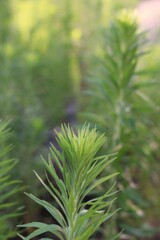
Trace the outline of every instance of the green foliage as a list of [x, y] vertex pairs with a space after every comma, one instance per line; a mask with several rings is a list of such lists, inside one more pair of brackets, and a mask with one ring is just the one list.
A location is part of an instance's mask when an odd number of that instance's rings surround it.
[[[100, 177], [100, 173], [115, 159], [114, 155], [108, 155], [98, 156], [97, 153], [104, 143], [106, 139], [104, 135], [97, 132], [95, 128], [91, 130], [89, 129], [89, 125], [84, 125], [82, 129], [75, 134], [72, 128], [63, 125], [60, 132], [56, 132], [57, 136], [57, 142], [62, 151], [58, 151], [52, 144], [47, 163], [44, 159], [43, 162], [48, 182], [47, 185], [36, 172], [36, 175], [42, 184], [51, 195], [56, 202], [59, 208], [54, 207], [51, 203], [40, 199], [31, 194], [26, 194], [32, 199], [47, 210], [54, 219], [56, 220], [57, 224], [47, 224], [39, 222], [34, 222], [22, 225], [20, 227], [38, 228], [27, 237], [22, 237], [22, 239], [28, 240], [47, 232], [49, 232], [53, 235], [56, 235], [60, 239], [86, 240], [98, 229], [100, 225], [114, 214], [114, 212], [110, 213], [111, 206], [115, 199], [110, 198], [113, 194], [112, 190], [113, 186], [100, 196], [92, 199], [86, 200], [86, 196], [93, 190], [101, 184], [106, 182], [110, 179], [117, 175], [117, 173], [113, 173], [104, 177]], [[56, 169], [52, 160], [53, 158], [56, 164]], [[61, 176], [60, 178], [57, 173], [57, 169]], [[52, 183], [54, 179], [55, 184]]]
[[[1, 62], [0, 67], [1, 74], [0, 83], [0, 111], [2, 119], [9, 119], [11, 128], [13, 129], [14, 135], [12, 139], [14, 143], [13, 155], [20, 160], [15, 170], [16, 174], [21, 178], [26, 185], [31, 185], [38, 191], [36, 183], [32, 178], [28, 178], [26, 172], [30, 172], [34, 168], [38, 169], [39, 165], [38, 159], [40, 148], [45, 148], [44, 143], [48, 141], [48, 133], [53, 126], [57, 125], [65, 115], [67, 106], [73, 93], [72, 86], [72, 80], [70, 68], [71, 42], [68, 36], [70, 33], [70, 14], [69, 9], [61, 15], [54, 13], [55, 5], [48, 1], [22, 1], [17, 0], [13, 1], [3, 1], [0, 11], [0, 19], [4, 24], [0, 28], [0, 58]], [[40, 8], [44, 9], [48, 5], [48, 11], [40, 13]], [[28, 18], [28, 14], [33, 14], [31, 18]], [[35, 8], [37, 9], [35, 14]]]
[[[116, 126], [113, 130], [112, 140], [116, 143], [120, 140], [121, 131], [123, 131], [123, 126], [127, 126], [127, 128], [133, 129], [134, 125], [134, 120], [138, 113], [137, 105], [133, 105], [138, 98], [142, 98], [147, 101], [147, 96], [145, 96], [144, 92], [141, 92], [141, 88], [148, 84], [149, 85], [154, 83], [152, 82], [140, 82], [136, 75], [142, 73], [136, 70], [139, 57], [145, 53], [141, 49], [143, 42], [143, 34], [138, 34], [137, 25], [134, 18], [128, 17], [126, 12], [122, 18], [121, 16], [111, 24], [109, 28], [105, 33], [104, 38], [105, 40], [100, 59], [96, 63], [98, 66], [96, 70], [90, 78], [88, 79], [90, 88], [86, 95], [91, 95], [92, 102], [91, 103], [92, 111], [91, 115], [92, 119], [98, 122], [106, 128], [108, 128], [114, 124]], [[100, 115], [96, 114], [98, 109], [101, 113]], [[89, 115], [88, 111], [86, 114]]]
[[[149, 97], [146, 90], [155, 85], [155, 81], [147, 80], [146, 75], [147, 71], [141, 70], [140, 68], [142, 56], [147, 53], [145, 49], [145, 42], [146, 44], [145, 34], [138, 31], [138, 25], [135, 16], [127, 11], [122, 11], [110, 25], [104, 34], [104, 41], [103, 48], [99, 57], [96, 62], [96, 68], [88, 79], [88, 90], [86, 91], [88, 103], [88, 107], [82, 115], [94, 123], [98, 123], [99, 127], [104, 131], [109, 129], [110, 133], [110, 138], [109, 145], [113, 152], [118, 150], [120, 160], [115, 163], [114, 168], [121, 173], [119, 181], [119, 187], [121, 191], [120, 197], [116, 203], [122, 208], [121, 212], [118, 219], [114, 219], [116, 224], [112, 222], [113, 231], [120, 228], [124, 229], [127, 233], [136, 235], [136, 226], [137, 228], [137, 234], [141, 232], [138, 227], [143, 224], [140, 219], [144, 216], [144, 210], [147, 206], [139, 192], [137, 183], [140, 179], [138, 175], [143, 174], [144, 168], [149, 168], [150, 164], [146, 161], [148, 157], [148, 151], [146, 152], [148, 148], [148, 143], [150, 136], [148, 130], [153, 124], [152, 120], [150, 116], [158, 109]], [[130, 231], [131, 227], [128, 226], [134, 226], [134, 231]], [[143, 235], [145, 230], [142, 229]]]
[[[136, 7], [139, 1], [135, 0], [126, 1], [100, 0], [84, 0], [78, 1], [64, 0], [60, 1], [54, 0], [1, 0], [0, 15], [0, 42], [0, 113], [2, 118], [10, 120], [9, 126], [14, 132], [12, 139], [14, 147], [12, 152], [8, 152], [8, 159], [13, 156], [21, 161], [13, 169], [15, 175], [27, 185], [32, 185], [32, 191], [37, 196], [43, 195], [43, 188], [37, 187], [38, 181], [34, 181], [32, 175], [25, 174], [36, 168], [42, 178], [41, 172], [41, 165], [39, 161], [40, 150], [44, 156], [51, 136], [49, 131], [55, 126], [59, 126], [60, 122], [67, 122], [66, 115], [67, 107], [71, 100], [76, 107], [81, 87], [86, 88], [86, 83], [82, 82], [92, 65], [93, 54], [99, 56], [93, 67], [92, 75], [89, 80], [88, 97], [84, 104], [87, 108], [86, 117], [102, 130], [106, 132], [109, 137], [106, 145], [111, 152], [119, 152], [120, 161], [115, 161], [111, 167], [121, 172], [118, 188], [122, 190], [117, 204], [124, 210], [120, 212], [119, 216], [111, 219], [112, 223], [116, 220], [116, 225], [108, 224], [113, 227], [101, 227], [102, 233], [106, 229], [111, 231], [122, 223], [120, 229], [125, 228], [126, 232], [136, 236], [144, 236], [147, 227], [139, 227], [142, 223], [141, 219], [145, 213], [147, 223], [157, 222], [159, 218], [158, 210], [160, 202], [158, 190], [160, 181], [159, 172], [159, 119], [156, 106], [160, 106], [159, 89], [155, 84], [155, 80], [146, 80], [154, 78], [159, 81], [159, 43], [157, 34], [157, 43], [153, 42], [152, 51], [142, 58], [144, 47], [144, 34], [139, 33], [135, 19], [125, 14], [125, 19], [120, 16], [104, 31], [103, 40], [99, 33], [104, 26], [108, 27], [109, 19], [121, 8]], [[25, 222], [32, 221], [41, 215], [41, 208], [37, 208], [26, 199], [21, 198], [29, 213], [25, 217]], [[143, 189], [142, 194], [146, 198], [152, 198], [152, 203], [158, 205], [148, 207], [144, 200], [137, 191], [137, 188]], [[101, 49], [101, 39], [103, 43], [103, 49]], [[146, 71], [141, 71], [142, 67]], [[148, 163], [147, 158], [152, 163]], [[109, 170], [107, 167], [107, 175]]]
[[10, 136], [10, 132], [7, 128], [8, 123], [6, 123], [2, 121], [0, 121], [0, 239], [2, 240], [6, 240], [15, 235], [16, 235], [16, 231], [14, 230], [10, 220], [16, 218], [20, 215], [20, 207], [18, 211], [18, 203], [14, 200], [14, 196], [21, 190], [22, 190], [19, 186], [19, 181], [13, 179], [12, 174], [13, 170], [16, 166], [17, 162], [13, 159], [8, 158], [8, 152], [10, 151], [11, 147], [8, 143], [8, 139]]

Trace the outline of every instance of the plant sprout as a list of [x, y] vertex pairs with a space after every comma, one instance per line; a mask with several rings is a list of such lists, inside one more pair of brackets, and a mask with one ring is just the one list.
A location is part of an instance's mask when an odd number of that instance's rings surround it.
[[[76, 134], [70, 126], [63, 125], [60, 132], [56, 132], [57, 136], [57, 141], [61, 151], [58, 150], [51, 144], [50, 153], [48, 158], [48, 162], [43, 159], [44, 166], [48, 183], [47, 185], [36, 172], [36, 175], [42, 184], [51, 195], [56, 202], [58, 207], [53, 206], [52, 204], [44, 200], [38, 198], [31, 194], [26, 194], [32, 199], [47, 210], [57, 223], [47, 224], [40, 222], [34, 222], [22, 225], [19, 226], [22, 227], [37, 228], [26, 237], [21, 236], [23, 239], [28, 240], [47, 232], [48, 232], [58, 237], [58, 239], [65, 240], [86, 240], [98, 229], [101, 224], [112, 216], [115, 212], [110, 212], [111, 205], [116, 198], [112, 198], [113, 192], [112, 193], [113, 186], [108, 189], [100, 196], [90, 199], [85, 199], [89, 194], [101, 184], [106, 182], [118, 174], [116, 173], [101, 177], [100, 174], [115, 158], [115, 154], [99, 156], [97, 153], [106, 140], [105, 135], [97, 132], [96, 128], [90, 129], [89, 125], [84, 125], [81, 130], [78, 130]], [[53, 164], [53, 158], [56, 166]], [[57, 172], [60, 172], [60, 178], [59, 176]]]

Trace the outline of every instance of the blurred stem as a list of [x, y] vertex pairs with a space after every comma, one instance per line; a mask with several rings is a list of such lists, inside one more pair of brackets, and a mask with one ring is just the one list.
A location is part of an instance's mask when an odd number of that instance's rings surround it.
[[[122, 119], [124, 112], [123, 114], [124, 98], [124, 92], [122, 88], [122, 86], [119, 92], [119, 95], [115, 104], [115, 111], [116, 115], [115, 126], [115, 131], [112, 138], [112, 143], [113, 151], [117, 151], [117, 147], [120, 143], [121, 135], [121, 131]], [[108, 240], [113, 240], [117, 233], [117, 228], [116, 217], [117, 216], [113, 215], [109, 222], [110, 226], [104, 229], [107, 229], [107, 231], [105, 231], [105, 239]], [[118, 207], [117, 205], [116, 207], [116, 200], [112, 206], [112, 212], [114, 212]], [[113, 185], [115, 181], [117, 182], [118, 180], [116, 175], [114, 179], [111, 179], [111, 184]], [[114, 192], [118, 191], [117, 186], [118, 185], [115, 185], [113, 191]]]
[[115, 107], [116, 118], [115, 125], [115, 133], [114, 131], [112, 142], [113, 147], [114, 149], [116, 145], [120, 143], [121, 135], [121, 131], [122, 121], [123, 115], [124, 99], [124, 93], [122, 88], [121, 87], [119, 94], [119, 98], [118, 96], [117, 101]]

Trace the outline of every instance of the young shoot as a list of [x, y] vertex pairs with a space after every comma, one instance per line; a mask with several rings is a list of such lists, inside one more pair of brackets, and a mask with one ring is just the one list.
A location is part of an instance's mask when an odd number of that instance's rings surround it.
[[52, 197], [56, 203], [57, 208], [45, 200], [38, 198], [31, 194], [26, 194], [32, 199], [47, 210], [53, 219], [53, 223], [49, 224], [40, 222], [34, 222], [18, 226], [21, 227], [34, 228], [36, 229], [26, 237], [21, 236], [22, 239], [28, 240], [48, 232], [54, 236], [61, 240], [88, 240], [104, 221], [108, 220], [114, 213], [109, 211], [114, 200], [113, 195], [112, 186], [106, 190], [102, 195], [97, 194], [97, 197], [92, 198], [90, 193], [97, 188], [100, 184], [105, 183], [116, 175], [118, 173], [112, 173], [106, 176], [101, 176], [102, 171], [115, 159], [115, 154], [99, 156], [98, 152], [106, 140], [105, 135], [97, 132], [96, 128], [90, 129], [89, 125], [85, 124], [82, 128], [75, 133], [70, 126], [62, 125], [60, 132], [56, 132], [58, 144], [61, 150], [59, 151], [55, 146], [51, 145], [48, 161], [43, 159], [44, 167], [48, 184], [42, 180], [42, 179], [36, 172], [36, 175], [42, 184]]

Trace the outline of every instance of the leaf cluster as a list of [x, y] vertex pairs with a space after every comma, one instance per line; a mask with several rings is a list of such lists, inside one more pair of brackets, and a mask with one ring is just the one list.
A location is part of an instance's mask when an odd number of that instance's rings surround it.
[[[56, 202], [59, 208], [54, 207], [51, 203], [40, 199], [31, 194], [26, 194], [32, 199], [46, 209], [55, 220], [56, 220], [57, 224], [46, 224], [39, 222], [34, 222], [22, 225], [20, 227], [38, 228], [26, 237], [22, 237], [22, 239], [28, 240], [47, 232], [57, 236], [60, 240], [87, 240], [98, 228], [101, 224], [114, 214], [109, 212], [109, 211], [114, 199], [110, 198], [113, 194], [112, 190], [113, 186], [100, 196], [92, 199], [86, 200], [86, 196], [91, 193], [91, 191], [101, 184], [114, 177], [118, 173], [113, 173], [104, 177], [99, 177], [100, 173], [115, 159], [114, 155], [97, 156], [98, 151], [104, 143], [106, 139], [104, 135], [97, 132], [95, 128], [90, 130], [89, 125], [84, 125], [81, 130], [78, 130], [76, 134], [71, 127], [63, 125], [60, 132], [56, 132], [57, 136], [57, 141], [61, 151], [58, 150], [51, 144], [50, 153], [48, 158], [48, 162], [43, 159], [43, 162], [46, 173], [46, 177], [48, 181], [48, 185], [43, 181], [37, 173], [36, 174], [40, 181]], [[60, 177], [57, 172], [57, 167], [60, 173]], [[56, 164], [55, 168], [52, 158]]]

